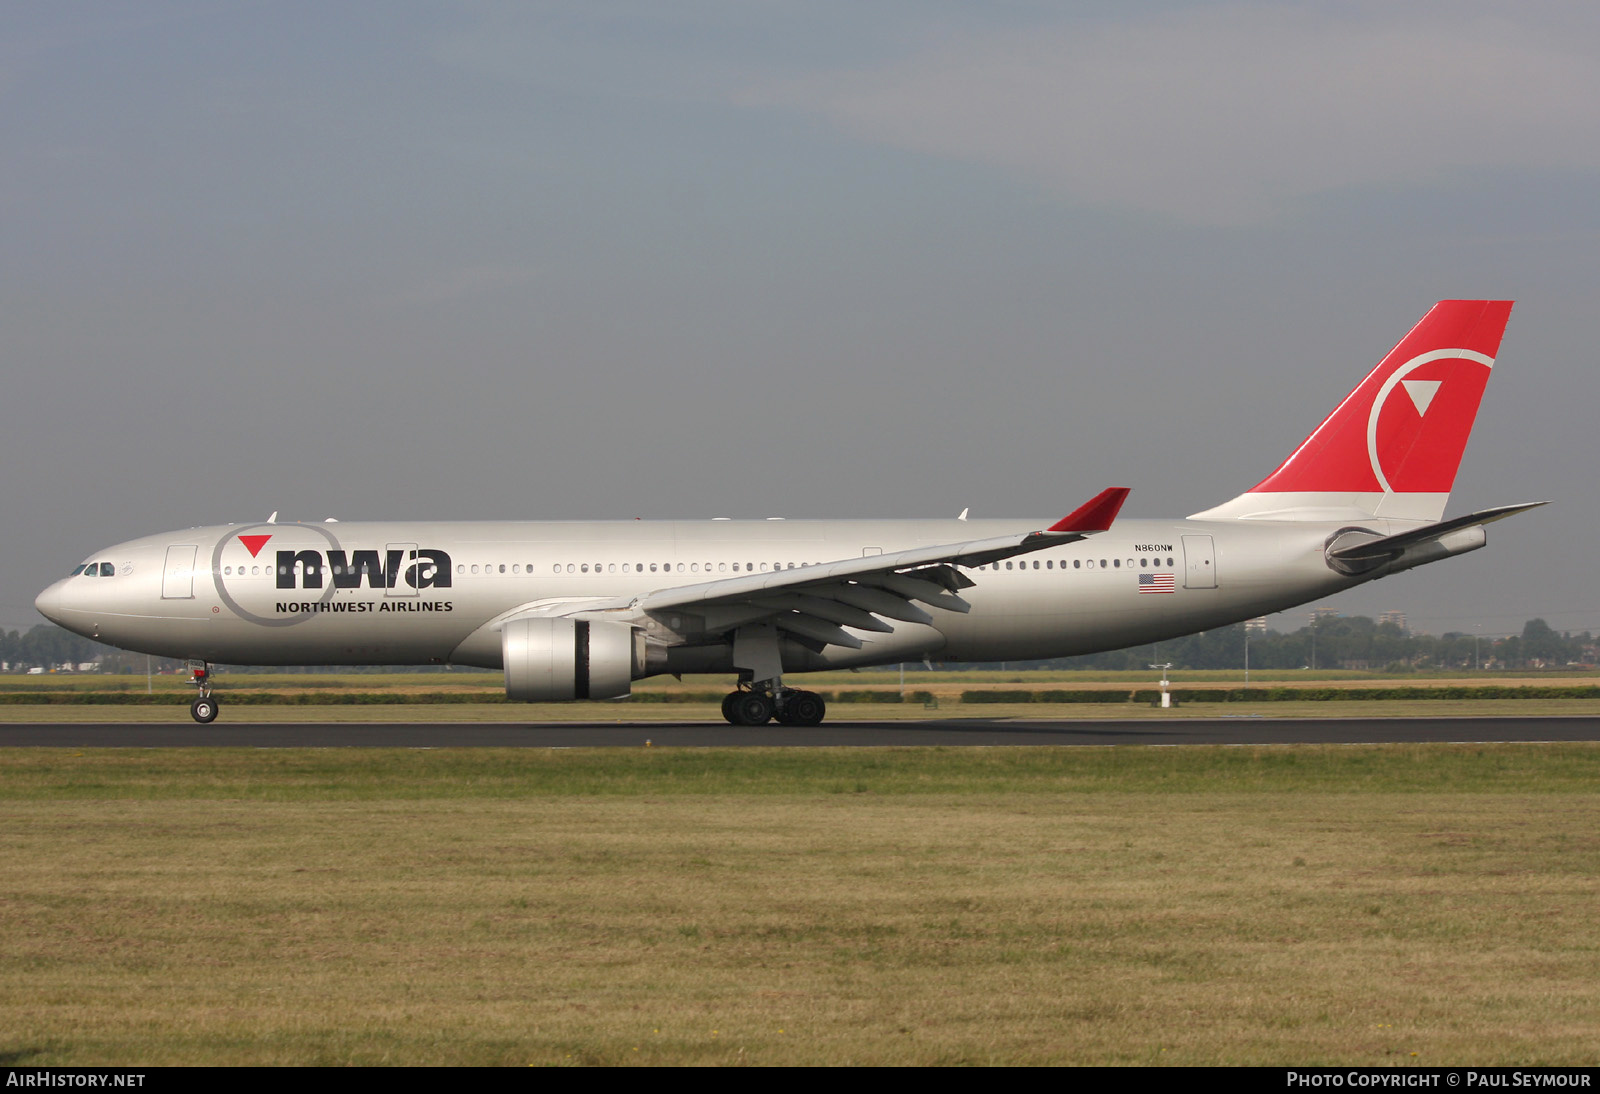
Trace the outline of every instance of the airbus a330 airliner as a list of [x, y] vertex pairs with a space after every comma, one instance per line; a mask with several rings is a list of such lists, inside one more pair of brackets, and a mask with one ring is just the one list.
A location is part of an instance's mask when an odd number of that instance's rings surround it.
[[279, 523], [227, 525], [147, 536], [99, 551], [37, 597], [38, 611], [64, 628], [115, 646], [190, 661], [198, 691], [191, 714], [202, 723], [217, 717], [210, 664], [450, 664], [502, 669], [508, 697], [529, 702], [627, 697], [632, 681], [661, 673], [736, 673], [722, 712], [734, 724], [820, 724], [826, 711], [820, 695], [784, 686], [784, 674], [915, 660], [986, 661], [1053, 658], [1144, 644], [1270, 613], [1484, 545], [1484, 525], [1542, 503], [1499, 507], [1444, 521], [1443, 511], [1512, 307], [1509, 301], [1439, 302], [1274, 472], [1234, 499], [1181, 520], [1115, 520], [1129, 490], [1109, 489], [1055, 523], [1023, 520], [727, 520], [648, 522]]

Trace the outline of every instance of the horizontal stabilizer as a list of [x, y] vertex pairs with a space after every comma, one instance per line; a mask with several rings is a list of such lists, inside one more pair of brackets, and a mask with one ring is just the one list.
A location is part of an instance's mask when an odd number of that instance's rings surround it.
[[1379, 561], [1398, 556], [1409, 548], [1442, 538], [1458, 530], [1491, 523], [1546, 504], [1546, 501], [1493, 508], [1397, 534], [1344, 545], [1336, 544], [1328, 549], [1328, 558], [1347, 562]]

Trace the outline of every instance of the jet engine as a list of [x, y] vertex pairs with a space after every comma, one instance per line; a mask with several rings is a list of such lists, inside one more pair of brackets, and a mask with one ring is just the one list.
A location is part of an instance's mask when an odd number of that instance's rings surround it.
[[535, 702], [618, 698], [630, 695], [631, 680], [643, 675], [644, 635], [625, 623], [554, 618], [529, 618], [508, 620], [503, 626], [501, 640], [506, 693], [511, 700]]

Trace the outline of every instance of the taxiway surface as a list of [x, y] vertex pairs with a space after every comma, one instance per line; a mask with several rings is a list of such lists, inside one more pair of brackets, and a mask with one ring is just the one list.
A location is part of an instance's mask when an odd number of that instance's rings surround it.
[[547, 723], [522, 725], [489, 723], [302, 723], [126, 724], [20, 723], [0, 725], [0, 747], [238, 747], [261, 748], [326, 747], [547, 747], [813, 747], [1111, 745], [1236, 745], [1336, 743], [1600, 741], [1600, 716], [1588, 717], [1369, 718], [1275, 719], [1252, 717], [1178, 720], [1144, 719], [1093, 721], [1043, 720], [836, 721], [808, 729], [774, 724], [753, 729], [718, 723]]

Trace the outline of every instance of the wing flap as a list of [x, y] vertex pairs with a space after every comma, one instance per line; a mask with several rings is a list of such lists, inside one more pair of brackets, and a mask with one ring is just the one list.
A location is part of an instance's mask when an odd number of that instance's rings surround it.
[[780, 629], [790, 631], [826, 644], [838, 645], [859, 650], [864, 644], [863, 640], [851, 634], [834, 624], [808, 615], [798, 615], [792, 613], [778, 616], [772, 621]]
[[758, 598], [751, 603], [761, 607], [769, 607], [776, 611], [793, 611], [836, 624], [883, 633], [892, 633], [894, 627], [871, 613], [830, 598], [793, 593], [787, 593], [769, 597]]
[[882, 574], [871, 578], [871, 584], [892, 592], [908, 601], [917, 601], [930, 606], [963, 614], [970, 612], [972, 605], [952, 592], [947, 592], [944, 585], [923, 578], [921, 570], [906, 574]]
[[830, 598], [876, 614], [903, 622], [927, 625], [933, 623], [933, 616], [910, 602], [887, 591], [853, 582], [818, 591]]

